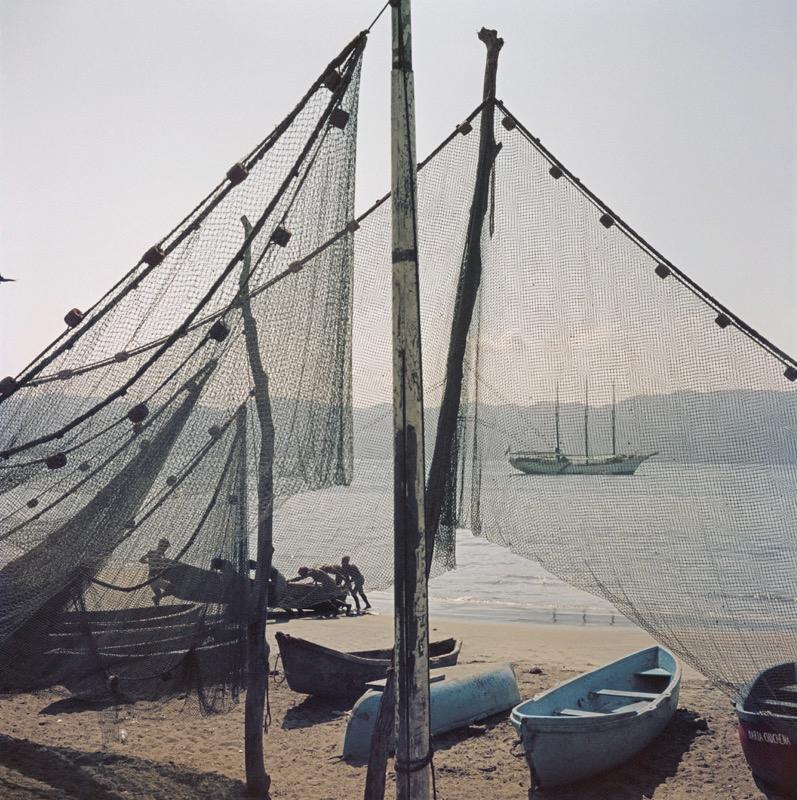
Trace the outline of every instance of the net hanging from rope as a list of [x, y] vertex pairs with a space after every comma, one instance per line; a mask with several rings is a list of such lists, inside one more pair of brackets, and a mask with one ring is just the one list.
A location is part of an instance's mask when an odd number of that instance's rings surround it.
[[[260, 434], [241, 311], [248, 304], [257, 323], [258, 346], [267, 372], [275, 427], [274, 504], [295, 493], [348, 482], [352, 468], [351, 375], [350, 363], [353, 236], [345, 230], [353, 215], [357, 99], [365, 35], [360, 35], [331, 62], [298, 105], [263, 142], [230, 168], [225, 179], [86, 314], [67, 314], [69, 329], [13, 381], [3, 381], [0, 423], [0, 690], [15, 691], [62, 685], [79, 695], [117, 699], [158, 698], [195, 692], [204, 711], [224, 710], [244, 686], [247, 609], [250, 592], [250, 535], [257, 527], [256, 485]], [[342, 235], [302, 269], [293, 263], [342, 230]]]
[[[436, 531], [434, 575], [455, 565], [455, 531], [458, 526], [535, 561], [567, 582], [603, 598], [731, 694], [766, 666], [797, 658], [797, 546], [793, 534], [797, 520], [797, 367], [795, 361], [753, 330], [656, 251], [570, 173], [499, 103], [494, 135], [499, 144], [482, 235], [482, 276], [465, 358], [465, 377], [444, 506], [453, 510]], [[389, 535], [392, 509], [390, 357], [389, 206], [386, 202], [361, 218], [356, 238], [353, 363], [355, 469], [351, 486], [290, 498], [287, 525], [306, 531], [307, 541], [288, 535], [281, 557], [294, 565], [308, 557], [308, 543], [321, 562], [334, 557], [342, 541], [376, 586], [388, 586], [392, 575]], [[479, 152], [478, 116], [471, 115], [419, 171], [420, 276], [428, 474], [442, 395]]]
[[[138, 559], [165, 534], [182, 565], [245, 576], [254, 505], [251, 497], [258, 444], [237, 296], [244, 243], [241, 215], [254, 222], [250, 289], [275, 410], [275, 565], [286, 574], [351, 555], [376, 589], [392, 582], [390, 204], [383, 202], [353, 223], [354, 144], [360, 45], [351, 45], [317, 83], [292, 117], [242, 162], [249, 176], [231, 188], [225, 182], [159, 245], [166, 256], [153, 267], [142, 261], [82, 322], [25, 370], [0, 406], [2, 553], [8, 569], [29, 563], [31, 592], [3, 596], [0, 654], [23, 641], [32, 661], [74, 622], [86, 628], [86, 609], [130, 610], [126, 644], [145, 613], [153, 588], [121, 591], [150, 579]], [[797, 414], [794, 361], [750, 330], [630, 230], [501, 107], [494, 133], [499, 144], [482, 235], [482, 276], [467, 347], [457, 436], [436, 543], [433, 574], [455, 565], [455, 528], [462, 527], [534, 560], [565, 580], [605, 599], [730, 692], [771, 663], [794, 658], [797, 549], [794, 543]], [[420, 276], [428, 465], [432, 455], [479, 154], [478, 110], [424, 164], [419, 174]], [[30, 553], [72, 530], [67, 523], [81, 513], [97, 518], [91, 558], [69, 559], [69, 602], [53, 612]], [[158, 613], [187, 615], [160, 627], [168, 640], [189, 630], [195, 644], [208, 644], [208, 626], [222, 626], [214, 641], [240, 643], [241, 605], [167, 598]], [[144, 652], [160, 679], [158, 693], [189, 682], [161, 663], [163, 653], [179, 652], [195, 676], [215, 651], [181, 642], [176, 652], [160, 647]], [[132, 507], [107, 522], [90, 500], [118, 478]], [[107, 633], [96, 614], [75, 676], [93, 676]], [[224, 677], [206, 671], [202, 684], [240, 686], [240, 652], [222, 659]], [[629, 468], [637, 459], [635, 475], [606, 474]], [[144, 458], [140, 444], [159, 441]]]

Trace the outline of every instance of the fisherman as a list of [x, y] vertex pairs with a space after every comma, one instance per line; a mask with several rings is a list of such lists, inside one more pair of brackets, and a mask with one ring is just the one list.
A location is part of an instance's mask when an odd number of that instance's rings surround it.
[[153, 592], [153, 602], [155, 606], [159, 606], [161, 599], [173, 593], [171, 582], [166, 579], [165, 575], [173, 562], [164, 555], [170, 546], [169, 539], [161, 538], [156, 548], [149, 551], [140, 559], [140, 563], [148, 565], [149, 569], [148, 578], [151, 582], [151, 588]]
[[329, 609], [332, 616], [337, 616], [344, 608], [347, 615], [351, 614], [351, 605], [338, 598], [340, 590], [333, 578], [324, 571], [303, 566], [299, 568], [297, 576], [289, 580], [288, 583], [296, 583], [309, 578], [326, 594], [331, 596], [323, 602], [324, 610]]
[[340, 587], [345, 585], [348, 589], [348, 582], [342, 571], [340, 565], [325, 565], [320, 568], [323, 572], [333, 577], [334, 577], [336, 586]]
[[351, 562], [349, 556], [344, 556], [341, 561], [340, 570], [344, 576], [348, 584], [349, 590], [355, 602], [357, 613], [361, 612], [359, 597], [364, 601], [364, 610], [369, 610], [371, 606], [363, 590], [365, 579], [358, 567]]

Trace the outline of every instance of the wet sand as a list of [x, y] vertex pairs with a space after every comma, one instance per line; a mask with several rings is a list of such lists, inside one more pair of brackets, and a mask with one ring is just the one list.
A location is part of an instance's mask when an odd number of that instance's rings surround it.
[[[90, 710], [64, 700], [64, 694], [55, 691], [0, 699], [0, 798], [66, 798], [195, 800], [199, 798], [237, 798], [243, 795], [243, 703], [227, 714], [209, 717], [199, 715], [196, 704], [175, 700], [160, 704], [142, 703], [115, 709]], [[764, 798], [755, 787], [739, 747], [735, 719], [729, 699], [691, 669], [685, 669], [679, 710], [665, 733], [631, 763], [593, 781], [536, 794], [539, 800], [676, 800], [699, 798], [746, 800]], [[469, 622], [442, 618], [432, 620], [433, 638], [454, 635], [464, 640], [460, 663], [507, 661], [514, 663], [523, 698], [652, 642], [645, 633], [634, 628]], [[333, 800], [362, 797], [366, 769], [339, 760], [349, 703], [324, 702], [291, 692], [278, 674], [269, 681], [271, 720], [266, 747], [274, 800]], [[439, 800], [526, 800], [530, 776], [505, 713], [468, 728], [434, 738], [437, 793]], [[362, 649], [391, 645], [392, 619], [386, 616], [368, 616], [350, 619], [326, 620], [299, 619], [269, 627], [343, 649]], [[387, 797], [394, 797], [391, 761]]]

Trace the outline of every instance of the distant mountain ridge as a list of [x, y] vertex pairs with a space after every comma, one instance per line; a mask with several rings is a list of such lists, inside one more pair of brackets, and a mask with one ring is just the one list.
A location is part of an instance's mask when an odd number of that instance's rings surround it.
[[[617, 404], [617, 450], [626, 453], [658, 452], [656, 460], [683, 463], [776, 463], [797, 464], [797, 391], [734, 390], [705, 393], [686, 391], [665, 395], [632, 397]], [[504, 458], [507, 449], [519, 450], [528, 449], [552, 450], [554, 446], [554, 403], [550, 402], [527, 406], [509, 405], [481, 405], [479, 413], [485, 434], [482, 441], [483, 457], [489, 459]], [[355, 455], [367, 458], [390, 458], [392, 415], [390, 405], [354, 408]], [[584, 405], [563, 403], [560, 408], [562, 448], [566, 453], [583, 453]], [[603, 405], [589, 408], [590, 453], [611, 453], [611, 406]], [[426, 430], [427, 448], [431, 446], [437, 421], [438, 408], [426, 411]]]
[[[704, 393], [687, 391], [664, 395], [632, 397], [617, 403], [617, 451], [628, 453], [658, 452], [656, 459], [683, 463], [797, 463], [797, 391], [735, 390]], [[483, 458], [503, 459], [507, 450], [554, 449], [554, 405], [552, 401], [530, 405], [482, 405], [479, 411], [483, 434]], [[386, 404], [353, 408], [355, 458], [392, 459], [392, 407]], [[70, 397], [66, 392], [54, 398], [50, 393], [32, 399], [27, 405], [14, 439], [21, 442], [41, 433], [38, 423], [57, 403], [62, 416], [80, 413], [100, 398]], [[560, 408], [562, 448], [566, 453], [583, 453], [583, 404], [563, 403]], [[590, 407], [590, 451], [595, 454], [611, 452], [610, 405]], [[199, 405], [190, 428], [222, 422], [218, 409]], [[305, 400], [299, 403], [301, 417], [322, 421], [330, 409]], [[426, 443], [429, 457], [439, 411], [437, 407], [426, 410]], [[294, 404], [276, 396], [274, 402], [275, 422], [293, 417]], [[114, 402], [114, 415], [124, 416], [131, 404], [121, 400]], [[0, 442], [0, 446], [12, 446], [12, 442]]]

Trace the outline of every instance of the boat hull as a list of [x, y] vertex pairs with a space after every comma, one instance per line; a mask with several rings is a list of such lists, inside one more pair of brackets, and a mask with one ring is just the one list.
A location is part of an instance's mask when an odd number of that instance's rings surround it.
[[[739, 724], [739, 735], [742, 749], [755, 779], [760, 788], [768, 794], [789, 798], [797, 798], [797, 664], [785, 663], [765, 670], [742, 692], [742, 696], [736, 707]], [[779, 701], [785, 701], [785, 705], [781, 704], [782, 713], [777, 713]]]
[[534, 786], [547, 788], [581, 781], [619, 766], [649, 745], [667, 726], [677, 708], [680, 684], [680, 670], [673, 656], [663, 648], [653, 647], [631, 655], [574, 679], [517, 706], [512, 712], [511, 721], [520, 735]]
[[[343, 652], [279, 632], [276, 637], [286, 681], [290, 689], [296, 692], [311, 695], [333, 697], [351, 697], [362, 693], [369, 682], [384, 679], [392, 658], [392, 650], [379, 650], [352, 652]], [[453, 667], [458, 659], [461, 643], [453, 638], [430, 643], [430, 668]]]
[[[509, 710], [520, 698], [514, 671], [510, 664], [479, 664], [458, 666], [430, 672], [430, 718], [431, 734], [435, 735], [466, 726], [484, 718]], [[372, 737], [382, 697], [382, 688], [368, 690], [356, 703], [349, 718], [343, 742], [343, 757], [351, 762], [360, 763], [368, 760]]]
[[566, 459], [560, 461], [553, 459], [538, 458], [523, 456], [514, 456], [509, 459], [511, 465], [516, 469], [528, 475], [561, 476], [566, 475], [633, 475], [642, 463], [652, 456], [646, 455], [639, 456], [619, 456], [615, 459], [589, 461], [573, 461]]

